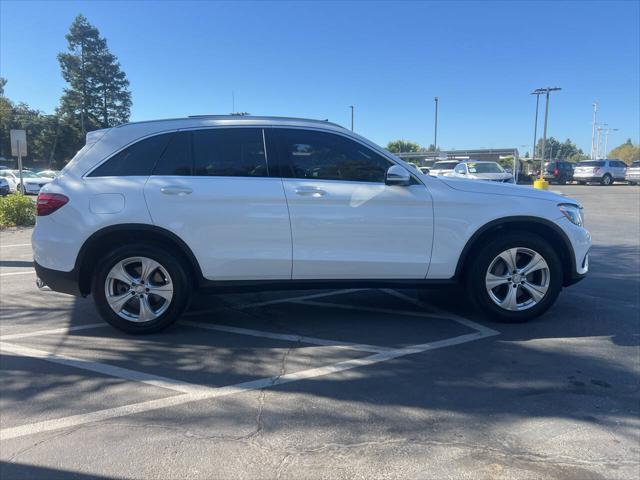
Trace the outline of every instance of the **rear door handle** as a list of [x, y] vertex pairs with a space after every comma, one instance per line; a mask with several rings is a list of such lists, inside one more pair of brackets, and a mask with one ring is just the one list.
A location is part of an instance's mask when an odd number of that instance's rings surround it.
[[187, 195], [191, 194], [193, 190], [192, 189], [187, 187], [173, 186], [165, 186], [167, 187], [162, 187], [160, 190], [162, 194], [169, 195], [178, 195], [180, 196]]
[[326, 195], [327, 192], [317, 187], [307, 186], [303, 186], [295, 189], [295, 193], [298, 195], [303, 196], [320, 197]]

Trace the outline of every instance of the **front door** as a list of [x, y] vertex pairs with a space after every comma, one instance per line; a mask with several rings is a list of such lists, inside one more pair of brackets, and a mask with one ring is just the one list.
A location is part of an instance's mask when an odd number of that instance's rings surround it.
[[287, 280], [291, 278], [291, 239], [288, 210], [280, 178], [269, 176], [269, 167], [264, 147], [264, 136], [261, 128], [216, 128], [179, 132], [174, 135], [145, 186], [145, 197], [154, 223], [175, 233], [187, 243], [197, 258], [205, 278], [213, 280]]
[[384, 183], [386, 170], [394, 163], [382, 155], [361, 143], [340, 134], [315, 130], [284, 128], [273, 128], [266, 131], [277, 146], [285, 193], [290, 213], [293, 244], [293, 279], [425, 279], [430, 259], [433, 230], [432, 200], [426, 187], [416, 180], [409, 186], [389, 186]]

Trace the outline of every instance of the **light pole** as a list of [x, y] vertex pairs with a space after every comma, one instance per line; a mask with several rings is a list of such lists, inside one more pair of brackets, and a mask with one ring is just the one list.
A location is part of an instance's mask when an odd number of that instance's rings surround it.
[[534, 187], [542, 189], [548, 189], [548, 183], [544, 179], [544, 160], [546, 148], [547, 128], [548, 123], [549, 101], [550, 92], [562, 90], [558, 87], [546, 87], [542, 88], [536, 89], [536, 92], [544, 93], [546, 96], [545, 117], [544, 121], [542, 153], [541, 158], [540, 175], [538, 180], [534, 183]]
[[605, 123], [601, 124], [598, 124], [597, 130], [596, 145], [596, 159], [600, 158], [600, 148], [601, 146], [602, 132], [606, 129], [602, 127], [606, 127], [609, 125]]
[[354, 110], [355, 106], [354, 105], [350, 105], [349, 107], [351, 110], [351, 130], [354, 131]]
[[435, 105], [435, 117], [434, 138], [434, 149], [437, 153], [438, 150], [437, 143], [438, 121], [438, 111], [439, 99], [438, 97], [434, 97]]
[[591, 155], [591, 159], [594, 160], [596, 159], [596, 146], [595, 141], [597, 113], [598, 103], [594, 101], [593, 106], [593, 115], [592, 134]]
[[619, 130], [616, 128], [614, 129], [606, 129], [604, 134], [605, 138], [604, 147], [604, 157], [607, 158], [608, 156], [608, 137], [610, 133], [610, 132], [617, 131]]
[[533, 146], [532, 159], [535, 163], [536, 144], [537, 140], [537, 126], [538, 122], [539, 102], [539, 97], [543, 92], [539, 91], [539, 88], [531, 93], [532, 95], [536, 95], [536, 105], [535, 116], [534, 133]]

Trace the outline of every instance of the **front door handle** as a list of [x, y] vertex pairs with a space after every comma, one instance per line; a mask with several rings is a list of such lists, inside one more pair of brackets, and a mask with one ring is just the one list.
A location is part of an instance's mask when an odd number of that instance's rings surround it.
[[161, 193], [168, 195], [176, 195], [180, 196], [187, 195], [191, 194], [193, 190], [192, 189], [187, 187], [173, 186], [167, 186], [160, 189]]
[[320, 197], [326, 195], [327, 192], [317, 187], [306, 186], [302, 186], [295, 189], [295, 193], [298, 195], [303, 196]]

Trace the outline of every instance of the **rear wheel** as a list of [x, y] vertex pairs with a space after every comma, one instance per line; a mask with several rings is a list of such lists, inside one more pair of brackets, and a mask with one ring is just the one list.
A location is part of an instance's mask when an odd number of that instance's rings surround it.
[[563, 272], [560, 260], [550, 244], [543, 238], [528, 232], [517, 232], [492, 239], [478, 251], [467, 272], [467, 290], [477, 308], [490, 319], [507, 322], [523, 322], [541, 315], [554, 303], [561, 289]]
[[584, 185], [587, 183], [583, 181], [577, 181], [577, 184], [580, 185]]
[[613, 183], [613, 179], [609, 174], [605, 174], [602, 178], [601, 180], [601, 184], [605, 186], [609, 186]]
[[191, 284], [188, 279], [185, 268], [181, 262], [162, 248], [148, 245], [128, 245], [112, 251], [100, 262], [92, 283], [92, 292], [97, 308], [104, 320], [113, 326], [128, 333], [140, 334], [157, 332], [169, 326], [179, 318], [188, 304], [191, 292]]

